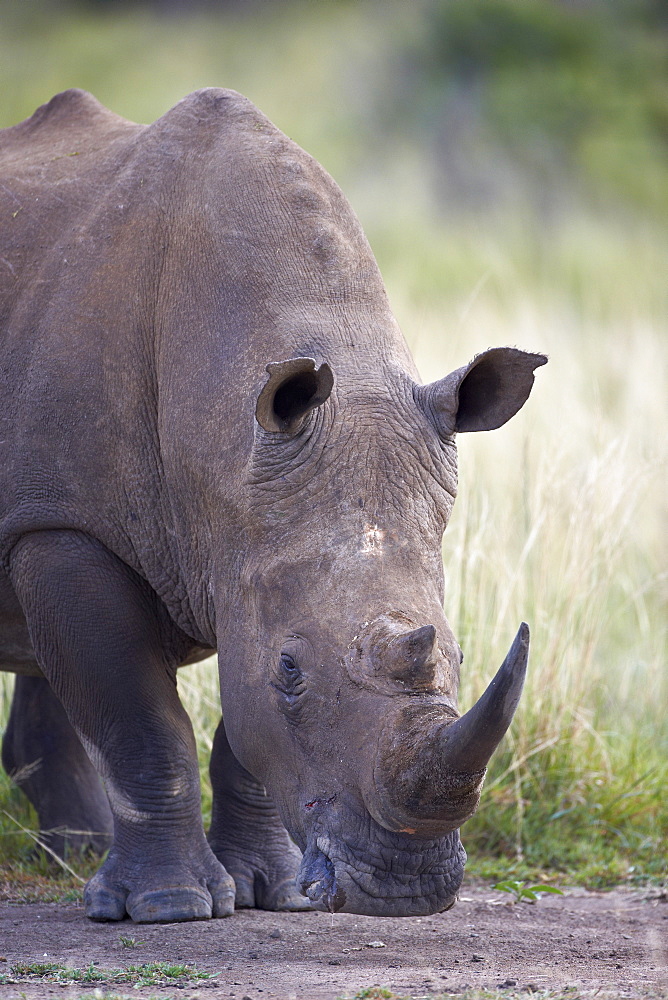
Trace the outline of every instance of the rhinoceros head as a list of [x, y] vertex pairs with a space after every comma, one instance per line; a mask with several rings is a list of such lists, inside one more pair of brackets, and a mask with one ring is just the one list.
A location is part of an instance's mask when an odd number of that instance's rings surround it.
[[[246, 627], [242, 689], [246, 711], [224, 717], [230, 741], [239, 759], [270, 791], [289, 831], [304, 853], [299, 879], [302, 892], [328, 909], [379, 915], [416, 915], [446, 910], [455, 900], [466, 856], [459, 839], [459, 827], [475, 812], [488, 760], [510, 724], [522, 688], [528, 653], [529, 629], [523, 624], [503, 665], [480, 700], [461, 718], [456, 708], [461, 652], [444, 614], [441, 540], [456, 494], [456, 432], [498, 428], [528, 399], [536, 369], [547, 358], [513, 349], [493, 349], [433, 385], [419, 386], [408, 373], [387, 367], [382, 380], [337, 370], [336, 362], [299, 357], [271, 364], [256, 406], [257, 432], [247, 502], [255, 517], [248, 529], [246, 588], [242, 604]], [[235, 655], [221, 649], [223, 684], [226, 657]]]

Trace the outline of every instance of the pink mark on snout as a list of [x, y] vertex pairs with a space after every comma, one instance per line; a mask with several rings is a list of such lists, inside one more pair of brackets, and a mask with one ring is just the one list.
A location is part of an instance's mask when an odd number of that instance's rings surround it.
[[304, 808], [308, 810], [312, 809], [316, 806], [325, 806], [335, 801], [337, 797], [336, 793], [327, 799], [317, 798], [309, 802], [305, 803]]

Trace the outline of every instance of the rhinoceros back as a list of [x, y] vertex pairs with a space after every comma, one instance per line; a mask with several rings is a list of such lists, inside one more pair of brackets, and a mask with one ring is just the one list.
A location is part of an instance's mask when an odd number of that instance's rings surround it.
[[340, 190], [323, 169], [246, 100], [235, 92], [211, 89], [191, 94], [149, 127], [116, 117], [83, 91], [60, 94], [24, 122], [0, 133], [0, 179], [4, 192], [0, 221], [3, 250], [0, 266], [0, 384], [3, 406], [0, 440], [0, 561], [25, 531], [71, 528], [93, 535], [147, 579], [190, 633], [202, 637], [192, 623], [190, 581], [202, 579], [201, 567], [186, 562], [207, 557], [207, 539], [198, 535], [214, 506], [232, 541], [238, 536], [236, 495], [253, 445], [255, 403], [266, 377], [266, 363], [288, 357], [311, 357], [336, 364], [338, 370], [398, 363], [414, 372], [405, 344], [391, 315], [378, 269], [359, 223]]

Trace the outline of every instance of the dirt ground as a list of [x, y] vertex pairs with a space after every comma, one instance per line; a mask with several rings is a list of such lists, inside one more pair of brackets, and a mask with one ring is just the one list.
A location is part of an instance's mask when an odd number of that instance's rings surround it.
[[[427, 918], [374, 918], [343, 914], [279, 914], [244, 910], [225, 920], [171, 925], [96, 924], [88, 921], [76, 904], [0, 904], [0, 998], [78, 997], [100, 989], [141, 997], [224, 998], [333, 1000], [376, 985], [404, 996], [425, 997], [462, 992], [467, 988], [505, 988], [512, 993], [577, 988], [573, 995], [622, 998], [668, 997], [668, 902], [665, 892], [618, 889], [604, 894], [573, 890], [562, 896], [543, 897], [536, 905], [506, 903], [503, 894], [484, 888], [467, 888], [452, 911]], [[72, 986], [23, 980], [12, 985], [10, 968], [15, 963], [55, 962], [82, 969], [93, 963], [105, 969], [157, 961], [184, 962], [218, 975], [214, 980], [138, 988], [100, 983]]]

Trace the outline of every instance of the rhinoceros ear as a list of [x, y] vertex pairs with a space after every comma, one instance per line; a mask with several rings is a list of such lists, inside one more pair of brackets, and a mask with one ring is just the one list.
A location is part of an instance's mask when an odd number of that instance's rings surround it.
[[333, 387], [333, 374], [328, 364], [324, 363], [317, 369], [315, 360], [310, 358], [296, 358], [266, 365], [269, 377], [258, 397], [255, 414], [258, 422], [266, 431], [275, 432], [294, 433], [300, 428], [307, 413], [322, 404], [329, 396]]
[[513, 348], [493, 348], [479, 355], [468, 365], [431, 384], [420, 388], [418, 397], [443, 436], [459, 432], [490, 430], [501, 426], [519, 410], [528, 398], [534, 382], [534, 370], [548, 361], [546, 355], [529, 353]]

